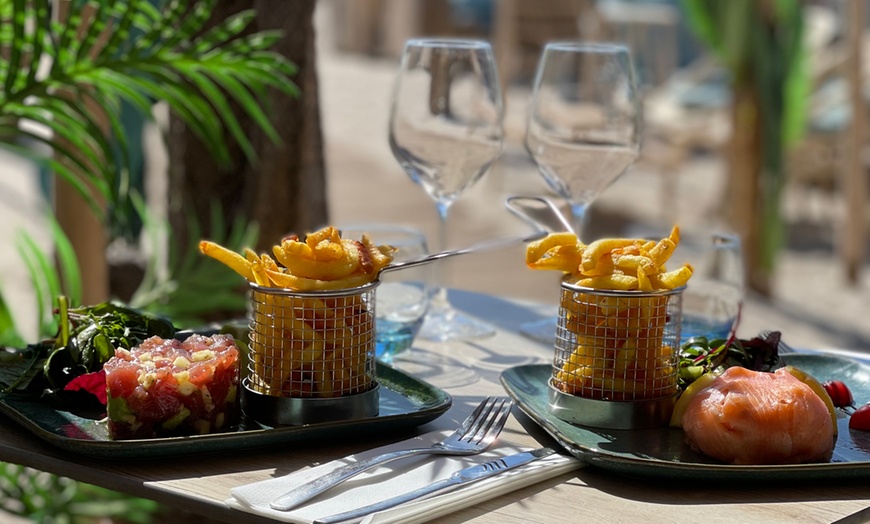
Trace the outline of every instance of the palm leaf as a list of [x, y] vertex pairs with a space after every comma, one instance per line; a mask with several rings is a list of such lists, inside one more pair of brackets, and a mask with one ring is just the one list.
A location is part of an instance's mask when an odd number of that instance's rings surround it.
[[[0, 114], [38, 122], [50, 132], [48, 136], [37, 139], [52, 146], [56, 159], [41, 159], [75, 187], [94, 209], [124, 209], [128, 196], [123, 175], [129, 168], [129, 158], [115, 158], [111, 144], [103, 135], [111, 133], [124, 140], [114, 108], [124, 99], [149, 116], [152, 101], [163, 100], [192, 129], [219, 163], [230, 163], [225, 136], [231, 136], [254, 161], [254, 150], [237, 119], [228, 108], [233, 99], [273, 141], [279, 139], [262, 101], [269, 87], [291, 96], [299, 93], [291, 80], [296, 68], [280, 55], [268, 50], [281, 36], [273, 31], [244, 34], [254, 15], [250, 12], [238, 13], [205, 32], [204, 28], [217, 0], [169, 0], [152, 7], [150, 0], [74, 0], [69, 6], [67, 20], [51, 20], [60, 3], [43, 0], [0, 0], [0, 40], [10, 51], [0, 59]], [[104, 110], [96, 113], [86, 101], [93, 100]], [[28, 133], [7, 123], [0, 126], [18, 131], [14, 136]], [[40, 75], [39, 66], [50, 61], [47, 72]]]
[[64, 232], [57, 220], [51, 217], [51, 229], [60, 272], [61, 294], [67, 297], [72, 306], [82, 305], [82, 279], [77, 256], [69, 239]]

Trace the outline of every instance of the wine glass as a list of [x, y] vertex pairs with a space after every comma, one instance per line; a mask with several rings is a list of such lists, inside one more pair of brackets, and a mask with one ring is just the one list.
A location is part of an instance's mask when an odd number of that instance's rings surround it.
[[[546, 45], [539, 61], [527, 117], [526, 147], [550, 188], [566, 200], [570, 206], [574, 231], [580, 239], [583, 228], [586, 208], [636, 160], [640, 153], [641, 111], [638, 91], [630, 51], [623, 45], [607, 43], [555, 42]], [[556, 318], [520, 325], [521, 332], [538, 340], [553, 342]]]
[[[447, 248], [447, 221], [449, 208], [461, 194], [485, 174], [501, 152], [503, 141], [503, 104], [501, 90], [491, 46], [485, 41], [450, 39], [413, 39], [406, 42], [393, 94], [389, 130], [389, 142], [394, 155], [411, 179], [422, 187], [435, 202], [439, 218], [439, 240], [436, 247], [439, 252]], [[442, 286], [436, 286], [425, 322], [419, 336], [426, 339], [442, 341], [472, 338], [494, 334], [493, 328], [453, 309], [448, 300], [447, 290], [443, 285], [443, 265], [438, 263], [436, 281]]]

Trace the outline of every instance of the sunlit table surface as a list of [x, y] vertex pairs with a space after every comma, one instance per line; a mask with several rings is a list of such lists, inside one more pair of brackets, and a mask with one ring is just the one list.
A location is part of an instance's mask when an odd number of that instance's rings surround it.
[[[452, 291], [451, 300], [459, 308], [497, 326], [497, 335], [479, 340], [441, 344], [421, 341], [395, 362], [395, 366], [447, 391], [454, 399], [451, 409], [433, 422], [402, 433], [346, 442], [326, 441], [298, 443], [277, 448], [243, 450], [217, 454], [123, 462], [76, 456], [43, 442], [5, 416], [0, 416], [0, 461], [16, 463], [160, 502], [227, 522], [266, 522], [270, 520], [227, 508], [224, 503], [233, 487], [290, 473], [315, 463], [321, 463], [433, 430], [454, 428], [485, 395], [506, 395], [498, 379], [503, 369], [522, 364], [550, 363], [553, 349], [518, 334], [518, 324], [556, 313], [555, 305], [534, 304], [468, 292]], [[781, 523], [870, 522], [870, 481], [793, 483], [789, 485], [706, 483], [630, 478], [589, 466], [576, 471], [475, 505], [442, 518], [438, 522], [514, 523], [602, 523], [659, 522], [697, 524], [748, 522]], [[553, 443], [538, 426], [516, 408], [504, 432], [511, 440], [532, 445]]]

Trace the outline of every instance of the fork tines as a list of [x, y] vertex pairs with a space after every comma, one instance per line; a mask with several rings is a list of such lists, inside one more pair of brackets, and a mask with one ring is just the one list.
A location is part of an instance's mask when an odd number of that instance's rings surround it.
[[500, 397], [496, 398], [488, 397], [475, 411], [473, 415], [474, 420], [471, 426], [465, 433], [465, 440], [472, 442], [481, 442], [485, 440], [494, 440], [504, 426], [509, 416], [513, 402], [506, 398]]

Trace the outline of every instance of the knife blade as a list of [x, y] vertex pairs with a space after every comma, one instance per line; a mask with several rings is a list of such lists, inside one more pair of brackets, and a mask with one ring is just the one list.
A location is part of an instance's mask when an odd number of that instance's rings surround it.
[[450, 477], [443, 479], [409, 492], [366, 506], [315, 520], [313, 524], [332, 524], [362, 517], [375, 512], [382, 511], [445, 489], [450, 487], [472, 483], [498, 474], [548, 456], [555, 453], [555, 449], [544, 447], [532, 451], [522, 452], [473, 466], [454, 472]]

